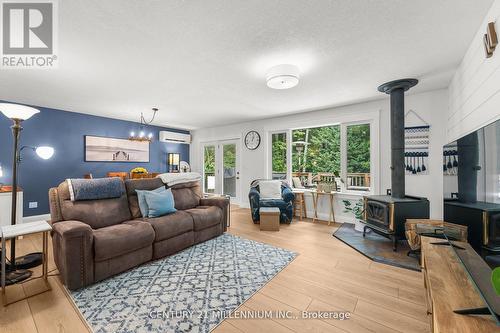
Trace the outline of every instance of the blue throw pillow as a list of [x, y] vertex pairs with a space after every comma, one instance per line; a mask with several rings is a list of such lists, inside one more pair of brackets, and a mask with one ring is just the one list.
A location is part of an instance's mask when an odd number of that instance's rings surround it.
[[174, 199], [171, 189], [168, 189], [159, 193], [149, 192], [145, 192], [144, 194], [147, 204], [149, 211], [147, 217], [157, 217], [176, 212], [175, 206]]
[[136, 190], [137, 196], [138, 196], [138, 200], [139, 208], [143, 217], [148, 217], [149, 210], [144, 194], [146, 192], [160, 193], [167, 190], [166, 189], [165, 187], [161, 187], [151, 191], [143, 190]]

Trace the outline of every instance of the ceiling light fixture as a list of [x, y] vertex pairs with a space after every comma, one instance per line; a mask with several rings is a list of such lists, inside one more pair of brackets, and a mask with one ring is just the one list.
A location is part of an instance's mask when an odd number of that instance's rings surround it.
[[299, 70], [297, 66], [289, 64], [282, 64], [273, 67], [269, 69], [266, 76], [267, 86], [273, 89], [288, 89], [296, 86], [299, 82]]
[[152, 120], [146, 121], [142, 112], [141, 113], [140, 122], [141, 126], [137, 136], [135, 131], [131, 131], [129, 136], [129, 140], [136, 141], [147, 141], [151, 142], [153, 138], [153, 133], [151, 132], [146, 135], [145, 132], [145, 127], [153, 122], [158, 111], [158, 108], [152, 108], [153, 114], [153, 115], [151, 119]]

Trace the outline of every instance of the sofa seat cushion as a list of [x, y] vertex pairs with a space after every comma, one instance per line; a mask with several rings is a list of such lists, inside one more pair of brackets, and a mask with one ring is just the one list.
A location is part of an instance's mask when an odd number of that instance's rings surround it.
[[155, 236], [154, 230], [149, 223], [137, 220], [132, 220], [115, 225], [98, 229], [93, 231], [94, 240], [95, 260], [97, 262], [110, 259], [148, 246], [151, 246], [154, 240]]
[[185, 212], [189, 213], [193, 217], [194, 225], [194, 231], [197, 231], [205, 229], [215, 225], [220, 224], [223, 218], [223, 213], [222, 209], [216, 206], [198, 206], [198, 207], [186, 210]]
[[155, 242], [156, 242], [171, 238], [190, 231], [193, 231], [193, 220], [192, 216], [184, 211], [175, 211], [177, 212], [166, 215], [158, 217], [144, 219], [145, 222], [149, 223], [153, 227], [155, 234]]

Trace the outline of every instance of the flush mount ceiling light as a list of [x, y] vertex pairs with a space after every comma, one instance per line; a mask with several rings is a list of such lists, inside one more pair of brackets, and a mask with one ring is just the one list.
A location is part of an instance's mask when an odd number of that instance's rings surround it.
[[282, 64], [273, 67], [269, 69], [266, 76], [267, 86], [273, 89], [287, 89], [291, 88], [295, 86], [299, 83], [299, 71], [298, 67], [293, 65], [287, 64]]

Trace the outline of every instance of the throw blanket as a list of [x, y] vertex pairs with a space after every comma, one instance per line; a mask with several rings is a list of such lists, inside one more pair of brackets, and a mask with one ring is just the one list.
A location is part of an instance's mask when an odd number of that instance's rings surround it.
[[119, 178], [100, 178], [98, 179], [67, 179], [71, 201], [90, 200], [105, 199], [121, 197], [125, 192], [123, 181]]
[[186, 173], [164, 173], [157, 176], [159, 178], [168, 186], [173, 186], [177, 184], [185, 183], [189, 182], [200, 181], [202, 176], [198, 173], [194, 172], [188, 172]]

